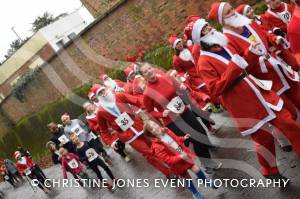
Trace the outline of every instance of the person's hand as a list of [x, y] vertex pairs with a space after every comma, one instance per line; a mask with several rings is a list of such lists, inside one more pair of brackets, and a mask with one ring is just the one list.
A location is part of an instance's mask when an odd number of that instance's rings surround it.
[[187, 160], [188, 159], [188, 155], [185, 153], [183, 153], [179, 155], [180, 158], [184, 160]]
[[183, 140], [186, 140], [190, 138], [191, 137], [190, 134], [186, 134], [183, 138], [185, 139]]
[[168, 117], [170, 115], [171, 111], [169, 110], [164, 110], [163, 115], [163, 117]]
[[263, 49], [260, 44], [261, 43], [254, 43], [256, 44], [251, 44], [249, 48], [250, 51], [256, 55], [264, 55], [265, 53]]

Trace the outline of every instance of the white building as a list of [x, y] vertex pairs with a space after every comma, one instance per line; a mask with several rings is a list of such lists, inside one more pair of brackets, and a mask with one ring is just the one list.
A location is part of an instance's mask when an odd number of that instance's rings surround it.
[[92, 15], [83, 7], [81, 7], [81, 8], [63, 17], [51, 24], [39, 30], [39, 31], [45, 38], [54, 50], [54, 51], [58, 51], [64, 44], [74, 37], [91, 23], [94, 19]]

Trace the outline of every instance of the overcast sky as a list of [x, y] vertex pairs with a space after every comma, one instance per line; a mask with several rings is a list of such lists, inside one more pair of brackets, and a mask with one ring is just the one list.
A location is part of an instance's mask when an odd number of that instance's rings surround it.
[[20, 36], [23, 39], [33, 34], [30, 30], [31, 28], [31, 24], [35, 18], [41, 15], [47, 11], [55, 16], [65, 12], [69, 13], [81, 7], [81, 3], [80, 0], [2, 0], [0, 8], [0, 23], [1, 27], [0, 48], [0, 61], [4, 60], [4, 56], [9, 48], [11, 42], [17, 38], [11, 29], [13, 27]]

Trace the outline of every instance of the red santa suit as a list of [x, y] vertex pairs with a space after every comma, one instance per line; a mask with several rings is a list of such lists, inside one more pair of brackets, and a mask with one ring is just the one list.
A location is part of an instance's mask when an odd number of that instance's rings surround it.
[[[267, 52], [270, 47], [269, 44], [269, 39], [266, 34], [266, 32], [259, 28], [259, 26], [253, 22], [249, 25], [245, 26], [251, 35], [249, 38], [243, 36], [239, 34], [228, 29], [224, 28], [223, 32], [227, 37], [229, 41], [228, 46], [230, 49], [234, 49], [240, 55], [245, 57], [250, 65], [260, 67], [252, 67], [247, 71], [252, 74], [256, 77], [260, 79], [265, 79], [273, 81], [273, 85], [272, 89], [279, 95], [285, 94], [297, 107], [299, 110], [300, 106], [300, 86], [299, 81], [295, 78], [291, 78], [292, 75], [285, 76], [290, 73], [287, 70], [286, 73], [281, 71], [286, 69], [278, 66], [279, 62], [273, 57], [272, 57], [266, 62], [263, 56], [257, 56], [257, 58], [252, 58], [248, 59], [246, 54], [248, 48], [249, 49], [251, 44], [259, 43], [264, 52]], [[293, 111], [293, 105], [291, 105], [287, 108], [292, 112], [295, 117], [296, 114], [294, 109]], [[294, 71], [295, 75], [297, 73]]]
[[[262, 127], [269, 122], [281, 130], [292, 143], [293, 147], [298, 155], [300, 155], [300, 144], [298, 131], [300, 130], [300, 125], [293, 121], [292, 116], [286, 109], [277, 105], [284, 103], [273, 90], [267, 91], [261, 88], [258, 83], [250, 76], [243, 71], [248, 67], [248, 63], [234, 51], [224, 48], [224, 50], [227, 55], [214, 52], [202, 51], [198, 63], [198, 71], [205, 82], [211, 94], [219, 96], [222, 104], [228, 112], [233, 121], [239, 129], [242, 135], [251, 135], [251, 137], [256, 143], [256, 150], [259, 162], [262, 168], [262, 174], [266, 176], [279, 174], [276, 164], [274, 139], [270, 133], [263, 130]], [[200, 36], [202, 29], [206, 23], [205, 21], [199, 21], [194, 23], [193, 28], [193, 39], [195, 42], [200, 41]], [[219, 3], [214, 3], [209, 15], [216, 15], [218, 12]], [[291, 125], [295, 128], [299, 130], [292, 130]], [[272, 155], [265, 152], [266, 148]], [[274, 105], [271, 109], [270, 102]], [[249, 56], [252, 54], [249, 51]], [[210, 13], [215, 11], [215, 13]]]
[[287, 33], [287, 26], [291, 18], [293, 11], [293, 6], [289, 4], [282, 2], [279, 8], [275, 10], [270, 8], [268, 8], [268, 9], [264, 15], [262, 15], [263, 19], [265, 22], [269, 30], [273, 30], [275, 28], [280, 28], [282, 32]]
[[[130, 144], [134, 149], [142, 154], [151, 164], [162, 172], [166, 175], [170, 175], [169, 169], [163, 165], [155, 158], [151, 156], [151, 143], [143, 134], [143, 124], [141, 120], [136, 116], [132, 109], [132, 106], [140, 106], [141, 102], [138, 98], [133, 96], [126, 93], [116, 93], [113, 95], [111, 95], [112, 101], [108, 104], [102, 102], [97, 112], [97, 119], [100, 129], [103, 134], [110, 134], [108, 129], [109, 125], [116, 133], [120, 141], [126, 144]], [[114, 145], [116, 138], [113, 138], [109, 141], [110, 145]]]
[[17, 169], [20, 174], [22, 174], [26, 171], [25, 170], [29, 169], [31, 170], [34, 166], [34, 165], [33, 161], [26, 156], [23, 156], [21, 161], [17, 161]]
[[[185, 139], [176, 135], [170, 130], [166, 128], [163, 128], [164, 132], [172, 138], [178, 145], [180, 149], [179, 148], [180, 152], [176, 150], [166, 143], [160, 139], [156, 138], [153, 139], [152, 142], [151, 148], [153, 153], [153, 156], [157, 157], [158, 159], [168, 165], [174, 174], [178, 176], [186, 177], [187, 170], [192, 168], [193, 164], [194, 166], [194, 161], [196, 158], [195, 154], [187, 147], [184, 144]], [[179, 155], [182, 153], [187, 153], [190, 158], [190, 160], [185, 160], [181, 159]]]

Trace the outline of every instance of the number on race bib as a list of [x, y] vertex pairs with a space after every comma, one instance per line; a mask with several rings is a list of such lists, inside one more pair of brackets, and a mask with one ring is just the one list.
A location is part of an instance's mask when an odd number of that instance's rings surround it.
[[185, 106], [182, 100], [179, 96], [175, 97], [174, 97], [167, 106], [167, 110], [168, 109], [175, 113], [179, 114], [184, 112], [185, 108]]
[[124, 131], [128, 130], [134, 123], [134, 122], [128, 114], [124, 112], [124, 113], [121, 114], [115, 121], [120, 128]]
[[24, 171], [24, 172], [26, 176], [30, 175], [31, 173], [31, 172], [30, 168], [29, 168]]
[[98, 153], [92, 148], [89, 148], [86, 152], [86, 157], [87, 157], [89, 162], [91, 162], [97, 158], [98, 157], [99, 157]]
[[59, 143], [65, 144], [70, 141], [69, 140], [66, 136], [67, 135], [63, 135], [61, 136], [57, 139], [61, 142]]
[[78, 168], [79, 164], [78, 163], [75, 159], [72, 159], [68, 164], [71, 169], [75, 169]]

